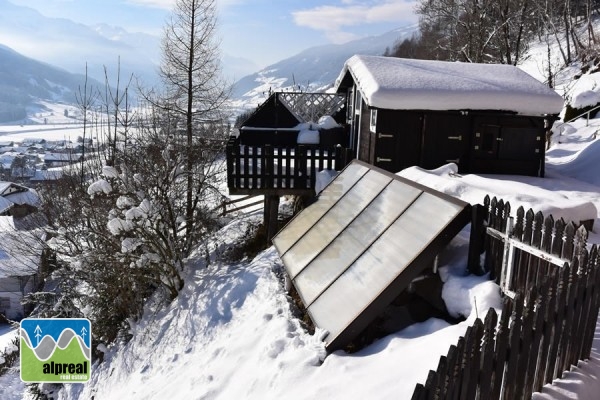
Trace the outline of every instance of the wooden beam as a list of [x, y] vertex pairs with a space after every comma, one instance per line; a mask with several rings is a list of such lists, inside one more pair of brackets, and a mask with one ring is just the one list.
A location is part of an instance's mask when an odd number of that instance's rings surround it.
[[267, 245], [271, 246], [271, 241], [273, 237], [274, 237], [278, 230], [278, 214], [280, 199], [279, 195], [269, 195], [265, 196], [264, 215], [264, 225], [266, 230], [267, 236]]

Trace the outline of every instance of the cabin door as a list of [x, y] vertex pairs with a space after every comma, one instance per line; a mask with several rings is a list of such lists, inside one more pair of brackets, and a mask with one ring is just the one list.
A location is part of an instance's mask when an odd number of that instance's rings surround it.
[[458, 166], [459, 171], [463, 171], [468, 169], [468, 157], [470, 125], [470, 121], [469, 117], [461, 114], [430, 113], [425, 115], [423, 134], [423, 147], [421, 155], [421, 167], [428, 169], [433, 169], [452, 162]]
[[494, 159], [498, 158], [499, 146], [500, 141], [502, 141], [501, 134], [501, 126], [494, 124], [480, 124], [476, 126], [474, 137], [474, 156], [477, 158], [490, 159]]
[[377, 132], [371, 132], [371, 140], [375, 144], [372, 155], [372, 164], [376, 166], [391, 172], [397, 172], [408, 167], [418, 165], [421, 146], [421, 131], [423, 115], [419, 113], [399, 111], [379, 110], [375, 122], [372, 117], [372, 128]]

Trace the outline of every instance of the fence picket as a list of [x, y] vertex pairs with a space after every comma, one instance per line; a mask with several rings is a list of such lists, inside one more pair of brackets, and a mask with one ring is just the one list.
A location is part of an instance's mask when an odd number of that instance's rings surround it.
[[565, 221], [561, 218], [555, 222], [554, 233], [551, 249], [551, 254], [558, 256], [560, 256], [562, 251], [563, 241], [563, 237], [565, 225]]
[[508, 384], [516, 381], [517, 369], [520, 349], [519, 348], [523, 311], [523, 298], [521, 294], [517, 294], [514, 300], [514, 308], [511, 317], [510, 331], [508, 341], [508, 347], [505, 378], [503, 382], [503, 391], [502, 398], [508, 400], [515, 399], [515, 395], [516, 387], [512, 384]]
[[451, 345], [448, 352], [447, 356], [448, 370], [448, 384], [446, 389], [446, 393], [444, 398], [451, 400], [455, 398], [455, 394], [459, 388], [456, 383], [459, 382], [460, 372], [460, 366], [459, 362], [461, 355], [458, 346]]
[[468, 390], [469, 392], [469, 386], [472, 384], [471, 379], [471, 370], [473, 369], [473, 365], [471, 363], [471, 357], [473, 348], [474, 336], [473, 331], [475, 327], [471, 326], [467, 328], [464, 337], [464, 346], [462, 358], [461, 363], [462, 371], [459, 400], [467, 400]]
[[426, 393], [427, 391], [423, 384], [417, 383], [415, 389], [411, 398], [411, 400], [426, 400], [427, 398]]
[[576, 275], [578, 267], [577, 265], [570, 265], [569, 272], [567, 289], [566, 302], [563, 306], [564, 311], [563, 324], [563, 329], [561, 337], [561, 342], [559, 345], [556, 377], [560, 377], [565, 370], [569, 368], [570, 364], [569, 359], [570, 353], [570, 344], [572, 339], [573, 319], [575, 312], [574, 308], [577, 296], [579, 279], [576, 279]]
[[446, 356], [441, 356], [436, 373], [437, 378], [435, 388], [432, 399], [446, 399], [446, 393], [448, 382], [448, 364]]
[[565, 227], [564, 236], [564, 242], [561, 255], [562, 258], [570, 260], [573, 258], [574, 250], [575, 250], [574, 243], [576, 228], [571, 220]]
[[515, 386], [514, 397], [516, 399], [520, 399], [523, 397], [525, 385], [526, 385], [525, 380], [527, 376], [527, 371], [530, 353], [532, 351], [533, 333], [534, 313], [535, 301], [537, 297], [537, 288], [533, 287], [529, 293], [525, 302], [523, 312], [523, 320], [520, 335], [520, 341], [518, 346], [519, 350], [519, 355], [517, 363], [517, 374], [514, 386]]
[[[533, 392], [533, 388], [540, 370], [542, 355], [546, 353], [540, 348], [543, 338], [543, 332], [544, 320], [546, 313], [546, 302], [541, 300], [542, 298], [539, 293], [533, 300], [535, 303], [534, 309], [536, 310], [535, 315], [535, 321], [533, 327], [533, 336], [527, 366], [525, 385], [523, 393], [525, 396]], [[543, 295], [547, 294], [549, 289], [550, 283], [550, 279], [545, 279], [539, 292]]]
[[541, 391], [543, 386], [546, 382], [546, 372], [548, 369], [549, 358], [548, 354], [552, 345], [552, 336], [554, 332], [554, 326], [553, 321], [555, 313], [555, 303], [557, 299], [557, 294], [559, 283], [559, 270], [555, 269], [548, 278], [548, 288], [545, 294], [545, 306], [543, 318], [542, 350], [540, 352], [540, 358], [538, 361], [538, 369], [534, 383], [533, 388], [536, 391]]
[[503, 387], [504, 378], [506, 371], [506, 363], [508, 348], [509, 329], [510, 317], [512, 310], [513, 302], [508, 299], [510, 298], [505, 298], [500, 319], [500, 322], [497, 329], [495, 348], [496, 364], [494, 374], [495, 378], [492, 384], [491, 392], [491, 399], [500, 399], [501, 392]]
[[481, 372], [479, 377], [480, 387], [477, 399], [487, 400], [494, 380], [494, 368], [495, 354], [494, 350], [495, 344], [494, 340], [496, 327], [498, 318], [494, 308], [490, 308], [487, 313], [484, 323], [484, 329], [482, 343], [482, 350], [481, 364], [480, 368]]
[[[589, 311], [589, 303], [586, 298], [588, 295], [588, 278], [589, 276], [584, 267], [580, 268], [580, 276], [583, 278], [577, 280], [578, 286], [573, 312], [573, 325], [571, 333], [571, 339], [569, 343], [568, 365], [576, 365], [580, 357], [580, 344], [583, 340], [583, 333], [586, 326], [586, 322]], [[579, 262], [578, 258], [574, 258], [572, 265]]]
[[478, 385], [480, 358], [481, 354], [480, 349], [481, 341], [483, 333], [483, 324], [481, 319], [477, 318], [472, 327], [471, 333], [471, 338], [466, 340], [469, 345], [467, 348], [467, 354], [469, 366], [468, 371], [465, 375], [467, 378], [465, 387], [461, 391], [461, 400], [468, 400], [475, 399]]
[[548, 215], [544, 220], [544, 232], [543, 236], [541, 249], [548, 253], [551, 253], [552, 244], [553, 230], [555, 222], [552, 215]]
[[556, 300], [553, 305], [553, 314], [552, 312], [550, 323], [553, 329], [548, 354], [548, 360], [545, 377], [545, 383], [550, 383], [557, 378], [558, 372], [556, 368], [558, 353], [558, 349], [562, 336], [564, 321], [564, 309], [563, 305], [566, 300], [568, 281], [570, 272], [568, 266], [564, 268], [560, 269], [556, 296]]

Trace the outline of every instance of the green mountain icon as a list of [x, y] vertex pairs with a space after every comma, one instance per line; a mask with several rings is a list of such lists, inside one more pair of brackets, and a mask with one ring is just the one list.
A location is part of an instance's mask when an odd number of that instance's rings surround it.
[[50, 335], [44, 337], [34, 348], [26, 331], [21, 329], [21, 379], [25, 382], [87, 382], [90, 377], [90, 349], [86, 347], [82, 339], [70, 329], [65, 329], [61, 334], [57, 343]]

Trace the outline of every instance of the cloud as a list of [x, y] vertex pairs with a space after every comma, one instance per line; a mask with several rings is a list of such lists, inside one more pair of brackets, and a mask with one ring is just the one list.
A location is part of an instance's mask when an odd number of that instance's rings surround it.
[[171, 10], [176, 0], [128, 0], [128, 2], [132, 4], [151, 7], [164, 9]]
[[[176, 0], [126, 0], [131, 4], [150, 7], [159, 8], [168, 10], [172, 10]], [[243, 2], [243, 0], [221, 0], [216, 3], [219, 8], [224, 8], [239, 4]]]
[[355, 38], [354, 34], [344, 31], [344, 28], [367, 24], [374, 24], [388, 22], [396, 22], [400, 23], [415, 22], [416, 18], [414, 11], [417, 0], [388, 0], [369, 2], [354, 0], [342, 0], [340, 6], [325, 5], [305, 10], [292, 12], [294, 21], [298, 25], [321, 31], [334, 43], [342, 43]]

